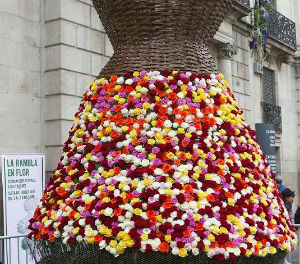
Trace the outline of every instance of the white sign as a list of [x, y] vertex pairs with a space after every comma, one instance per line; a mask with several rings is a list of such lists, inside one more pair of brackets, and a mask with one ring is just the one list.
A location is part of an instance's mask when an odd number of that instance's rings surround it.
[[[27, 235], [29, 231], [28, 229], [29, 221], [33, 215], [38, 203], [42, 196], [44, 187], [45, 173], [45, 158], [44, 154], [4, 154], [2, 157], [2, 178], [3, 188], [4, 228], [4, 236], [18, 236]], [[28, 264], [35, 263], [31, 256], [28, 253], [26, 239], [24, 238], [15, 238], [10, 240], [5, 246], [4, 254], [5, 264]]]

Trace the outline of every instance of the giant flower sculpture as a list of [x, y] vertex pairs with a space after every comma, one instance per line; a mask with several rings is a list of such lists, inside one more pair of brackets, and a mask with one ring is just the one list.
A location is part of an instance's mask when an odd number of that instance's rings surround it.
[[[59, 163], [45, 190], [44, 195], [30, 223], [30, 238], [34, 239], [45, 263], [221, 263], [282, 263], [285, 255], [297, 246], [296, 234], [280, 196], [273, 176], [255, 137], [255, 132], [246, 125], [232, 93], [222, 74], [204, 74], [186, 71], [164, 70], [140, 70], [109, 76], [116, 59], [115, 57], [102, 72], [103, 77], [92, 82], [83, 97]], [[135, 14], [139, 14], [135, 8], [141, 3], [155, 6], [154, 1], [138, 1], [128, 0], [128, 5], [112, 5], [107, 1], [94, 1], [103, 16], [108, 16], [116, 8], [129, 8]], [[104, 24], [109, 34], [117, 34], [113, 23], [126, 23], [121, 19], [116, 18], [112, 21], [104, 19]], [[191, 3], [204, 4], [204, 0], [187, 0], [187, 6], [178, 0], [169, 3], [177, 3], [179, 10], [190, 10]], [[211, 3], [220, 13], [231, 2], [219, 0]], [[212, 61], [207, 53], [200, 55], [207, 60], [198, 66], [213, 72], [208, 66]], [[149, 26], [157, 20], [140, 11]], [[164, 1], [160, 7], [151, 12], [161, 11], [164, 6], [166, 15], [172, 16]], [[112, 41], [120, 57], [124, 46]], [[172, 67], [172, 60], [167, 58], [162, 65]], [[124, 63], [115, 66], [118, 71], [123, 71]], [[141, 68], [147, 68], [147, 63], [143, 59]], [[163, 66], [148, 64], [149, 68]], [[209, 12], [211, 5], [203, 9]], [[203, 11], [201, 4], [197, 12]], [[150, 54], [149, 61], [155, 61]], [[211, 30], [216, 30], [219, 22]], [[124, 65], [130, 70], [131, 65]], [[133, 66], [139, 68], [141, 64]]]

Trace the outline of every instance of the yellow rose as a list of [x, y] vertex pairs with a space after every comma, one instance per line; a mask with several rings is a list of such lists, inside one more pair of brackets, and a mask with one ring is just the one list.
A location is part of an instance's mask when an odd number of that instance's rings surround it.
[[186, 257], [187, 255], [187, 250], [184, 248], [180, 248], [182, 249], [179, 249], [178, 255], [181, 257]]
[[88, 243], [90, 244], [94, 244], [94, 237], [88, 237], [87, 240]]
[[88, 238], [89, 237], [93, 236], [94, 233], [92, 228], [88, 228], [85, 230], [85, 234]]
[[125, 248], [121, 246], [117, 246], [116, 249], [116, 250], [118, 254], [123, 254], [125, 250]]
[[211, 242], [215, 242], [215, 238], [214, 235], [211, 234], [208, 236], [208, 240]]
[[117, 245], [118, 244], [116, 240], [111, 240], [109, 244], [112, 248], [115, 248]]
[[148, 235], [147, 234], [143, 234], [142, 236], [141, 234], [141, 240], [144, 241], [148, 240]]

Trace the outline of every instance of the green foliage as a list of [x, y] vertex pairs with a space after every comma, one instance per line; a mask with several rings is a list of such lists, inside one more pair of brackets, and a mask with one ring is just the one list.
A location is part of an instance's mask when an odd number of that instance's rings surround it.
[[253, 9], [253, 25], [254, 27], [252, 35], [252, 40], [250, 44], [250, 47], [253, 51], [256, 57], [256, 60], [260, 63], [262, 63], [267, 47], [267, 38], [268, 36], [266, 27], [267, 27], [268, 20], [270, 15], [270, 11], [272, 7], [273, 1], [274, 0], [256, 0], [255, 5]]

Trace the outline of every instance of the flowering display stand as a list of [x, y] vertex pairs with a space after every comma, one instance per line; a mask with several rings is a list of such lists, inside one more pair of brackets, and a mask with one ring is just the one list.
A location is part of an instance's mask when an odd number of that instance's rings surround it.
[[297, 243], [296, 234], [280, 196], [273, 175], [255, 138], [255, 133], [246, 123], [224, 76], [217, 73], [207, 46], [209, 40], [213, 37], [231, 5], [231, 0], [95, 0], [93, 1], [114, 48], [115, 53], [96, 80], [90, 84], [80, 105], [56, 170], [46, 187], [43, 197], [30, 222], [30, 238], [35, 241], [33, 251], [40, 253], [42, 264], [61, 263], [71, 264], [80, 263], [133, 264], [150, 263], [198, 263], [282, 264], [287, 253], [294, 249]]

